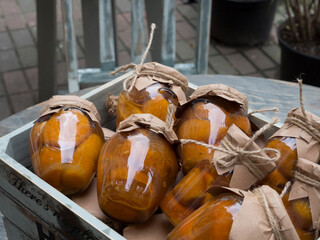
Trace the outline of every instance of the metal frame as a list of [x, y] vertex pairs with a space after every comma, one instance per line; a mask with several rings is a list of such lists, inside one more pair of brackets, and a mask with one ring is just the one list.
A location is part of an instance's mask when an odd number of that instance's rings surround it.
[[[203, 74], [207, 72], [208, 54], [210, 31], [211, 8], [212, 0], [199, 0], [196, 46], [195, 49], [195, 62], [175, 64], [175, 31], [174, 0], [149, 1], [145, 0], [131, 0], [131, 17], [132, 39], [131, 58], [133, 63], [139, 63], [145, 47], [144, 10], [145, 8], [149, 26], [151, 21], [156, 23], [160, 32], [160, 37], [156, 36], [151, 51], [152, 59], [161, 63], [175, 68], [184, 74]], [[100, 42], [100, 65], [93, 68], [78, 69], [75, 38], [72, 13], [72, 0], [63, 0], [64, 29], [67, 59], [69, 92], [73, 92], [82, 88], [106, 82], [111, 79], [109, 73], [115, 69], [117, 65], [116, 56], [117, 49], [116, 42], [116, 35], [114, 9], [114, 0], [92, 0], [93, 2], [98, 1], [99, 11], [95, 8], [91, 8], [91, 15], [99, 14], [99, 29], [100, 35], [96, 32]], [[87, 17], [83, 20], [84, 28], [84, 35], [89, 25], [86, 21], [91, 20]], [[88, 39], [85, 43], [85, 49], [90, 48]], [[89, 0], [82, 0], [83, 3], [89, 5]]]

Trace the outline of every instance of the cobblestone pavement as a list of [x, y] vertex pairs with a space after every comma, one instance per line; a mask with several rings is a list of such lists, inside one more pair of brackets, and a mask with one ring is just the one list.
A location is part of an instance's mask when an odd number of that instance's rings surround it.
[[[0, 120], [1, 120], [38, 102], [37, 89], [37, 49], [35, 0], [0, 0]], [[283, 12], [283, 7], [279, 5], [272, 30], [269, 39], [262, 46], [237, 48], [227, 46], [211, 40], [210, 45], [208, 69], [208, 74], [219, 74], [242, 75], [275, 78], [279, 77], [279, 70], [280, 52], [275, 33], [275, 27], [282, 20]], [[176, 44], [177, 52], [176, 57], [178, 62], [188, 62], [193, 61], [195, 44], [197, 4], [185, 4], [180, 0], [176, 0], [177, 7], [176, 12], [177, 29]], [[131, 36], [130, 23], [130, 0], [116, 0], [118, 40], [119, 51], [118, 56], [120, 66], [130, 62], [130, 40]], [[59, 93], [65, 93], [67, 89], [67, 73], [64, 56], [62, 27], [60, 9], [60, 1], [57, 0], [57, 43], [56, 47], [57, 59], [57, 78]], [[79, 67], [85, 67], [83, 56], [84, 47], [83, 43], [81, 7], [80, 0], [74, 0], [74, 9], [75, 27], [77, 34], [77, 44], [79, 63]], [[0, 216], [0, 239], [5, 239], [3, 229]]]

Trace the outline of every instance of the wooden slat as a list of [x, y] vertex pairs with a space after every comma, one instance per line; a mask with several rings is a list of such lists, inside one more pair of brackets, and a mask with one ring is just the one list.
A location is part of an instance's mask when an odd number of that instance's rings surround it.
[[[80, 207], [64, 195], [52, 187], [26, 168], [31, 165], [28, 153], [28, 141], [30, 128], [32, 127], [32, 121], [28, 124], [5, 136], [0, 139], [0, 197], [1, 201], [0, 208], [6, 218], [11, 222], [17, 225], [19, 221], [24, 222], [27, 228], [19, 225], [20, 230], [26, 232], [29, 230], [34, 233], [27, 236], [31, 237], [36, 231], [39, 235], [39, 226], [36, 222], [40, 223], [42, 231], [50, 237], [49, 231], [53, 233], [56, 238], [80, 239], [109, 239], [118, 240], [125, 239], [99, 220]], [[105, 101], [108, 94], [117, 95], [121, 92], [124, 79], [133, 72], [129, 72], [111, 82], [105, 84], [81, 96], [95, 104], [103, 120], [104, 125], [111, 129], [115, 127], [114, 117], [107, 115], [105, 107]], [[251, 117], [258, 126], [262, 125], [267, 121], [256, 116]], [[189, 83], [188, 96], [198, 87], [196, 85]], [[275, 129], [278, 129], [276, 125]]]
[[7, 239], [12, 240], [16, 239], [23, 240], [33, 240], [30, 238], [13, 223], [8, 220], [9, 219], [4, 218], [3, 220], [7, 233]]

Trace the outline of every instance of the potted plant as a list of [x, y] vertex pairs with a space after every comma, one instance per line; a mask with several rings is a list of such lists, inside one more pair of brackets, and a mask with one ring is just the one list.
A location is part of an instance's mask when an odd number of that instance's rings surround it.
[[280, 78], [284, 80], [294, 80], [301, 75], [304, 80], [304, 83], [312, 85], [320, 86], [320, 0], [285, 0], [285, 5], [287, 16], [287, 20], [280, 25], [278, 29], [278, 37], [281, 50], [281, 55]]
[[277, 6], [278, 0], [213, 0], [212, 5], [211, 30], [211, 36], [217, 40], [228, 45], [239, 46], [252, 46], [260, 44], [267, 40], [269, 36]]

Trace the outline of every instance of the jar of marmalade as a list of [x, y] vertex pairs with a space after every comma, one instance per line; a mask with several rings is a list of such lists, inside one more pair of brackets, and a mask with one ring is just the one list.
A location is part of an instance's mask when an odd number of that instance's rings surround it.
[[[294, 178], [293, 171], [295, 170], [298, 157], [307, 159], [310, 161], [315, 163], [319, 162], [320, 156], [320, 142], [317, 136], [312, 134], [316, 131], [320, 132], [320, 118], [310, 113], [306, 112], [306, 117], [300, 108], [296, 108], [291, 110], [290, 109], [284, 124], [267, 142], [266, 147], [276, 149], [280, 151], [281, 156], [276, 162], [276, 169], [260, 182], [258, 184], [262, 185], [265, 184], [270, 186], [275, 189], [279, 193], [281, 193], [286, 183]], [[302, 125], [301, 122], [307, 123]]]
[[295, 180], [292, 185], [289, 191], [285, 193], [282, 199], [283, 202], [301, 240], [302, 239], [316, 239], [316, 231], [319, 231], [318, 227], [320, 218], [320, 210], [318, 206], [320, 199], [320, 177], [319, 179], [320, 171], [320, 166], [316, 163], [314, 163], [306, 159], [300, 158], [297, 161], [293, 175]]
[[[231, 125], [234, 124], [249, 136], [251, 135], [251, 127], [249, 119], [247, 115], [248, 104], [247, 99], [243, 94], [232, 88], [221, 84], [211, 84], [213, 85], [200, 86], [190, 97], [190, 101], [181, 108], [176, 115], [178, 119], [175, 129], [179, 139], [191, 139], [203, 142], [212, 145], [218, 145], [225, 135]], [[187, 143], [189, 144], [178, 145], [177, 151], [182, 165], [182, 169], [184, 174], [191, 170], [197, 163], [204, 159], [212, 160], [213, 156], [214, 150], [192, 143]]]
[[240, 209], [242, 204], [243, 198], [238, 195], [234, 193], [227, 193], [216, 197], [205, 204], [188, 217], [171, 232], [168, 236], [168, 240], [176, 240], [181, 239], [190, 240], [211, 239], [228, 240], [233, 221], [234, 218]]
[[[204, 239], [213, 240], [217, 239], [222, 240], [236, 240], [259, 239], [263, 240], [276, 239], [299, 239], [290, 219], [282, 203], [279, 195], [274, 190], [267, 186], [251, 191], [243, 191], [238, 189], [213, 187], [207, 192], [216, 196], [210, 200], [181, 222], [168, 236], [168, 240], [184, 239], [187, 240], [197, 240]], [[271, 224], [276, 222], [276, 226]]]
[[[189, 215], [205, 203], [209, 199], [213, 196], [205, 192], [212, 186], [218, 186], [235, 187], [243, 190], [247, 190], [259, 180], [271, 172], [276, 167], [272, 160], [258, 145], [254, 143], [254, 139], [250, 139], [241, 129], [234, 125], [229, 128], [224, 138], [218, 146], [211, 146], [215, 151], [213, 161], [205, 160], [200, 161], [195, 167], [191, 169], [185, 177], [165, 196], [160, 205], [162, 210], [174, 225], [178, 224]], [[246, 153], [245, 157], [240, 153], [243, 149]], [[181, 141], [184, 145], [189, 140]], [[233, 162], [229, 166], [223, 164]], [[269, 126], [273, 125], [270, 122]], [[236, 151], [231, 150], [236, 148]], [[209, 148], [210, 146], [204, 145]]]
[[99, 159], [97, 175], [97, 189], [99, 205], [103, 212], [109, 216], [119, 221], [127, 223], [137, 223], [146, 221], [155, 212], [164, 196], [174, 183], [178, 172], [178, 164], [176, 156], [169, 137], [160, 133], [163, 128], [160, 126], [163, 122], [149, 114], [133, 114], [119, 125], [118, 132], [107, 141], [101, 151]]
[[228, 186], [230, 180], [231, 174], [219, 176], [213, 164], [208, 160], [203, 160], [196, 165], [163, 199], [160, 205], [161, 209], [166, 215], [174, 226], [178, 225], [183, 220], [213, 197], [212, 195], [206, 192], [210, 187], [214, 185], [221, 186]]
[[257, 184], [262, 185], [268, 185], [274, 189], [280, 194], [284, 188], [287, 182], [293, 179], [293, 171], [295, 164], [297, 160], [297, 152], [296, 139], [291, 137], [273, 137], [269, 139], [265, 147], [267, 148], [271, 148], [279, 150], [280, 154], [280, 158], [276, 162], [276, 169], [268, 175], [261, 181]]
[[53, 96], [43, 108], [41, 116], [35, 123], [31, 131], [29, 144], [32, 163], [34, 172], [45, 181], [66, 195], [70, 195], [81, 192], [87, 188], [95, 175], [97, 163], [100, 151], [104, 141], [103, 133], [99, 123], [99, 115], [93, 104], [77, 96]]
[[142, 68], [135, 82], [132, 82], [132, 77], [126, 80], [125, 79], [124, 88], [119, 97], [118, 101], [116, 117], [117, 119], [117, 125], [132, 114], [149, 113], [164, 121], [166, 120], [169, 104], [173, 104], [177, 107], [179, 103], [182, 103], [186, 101], [185, 93], [188, 86], [188, 80], [180, 73], [175, 69], [153, 62], [143, 64]]

